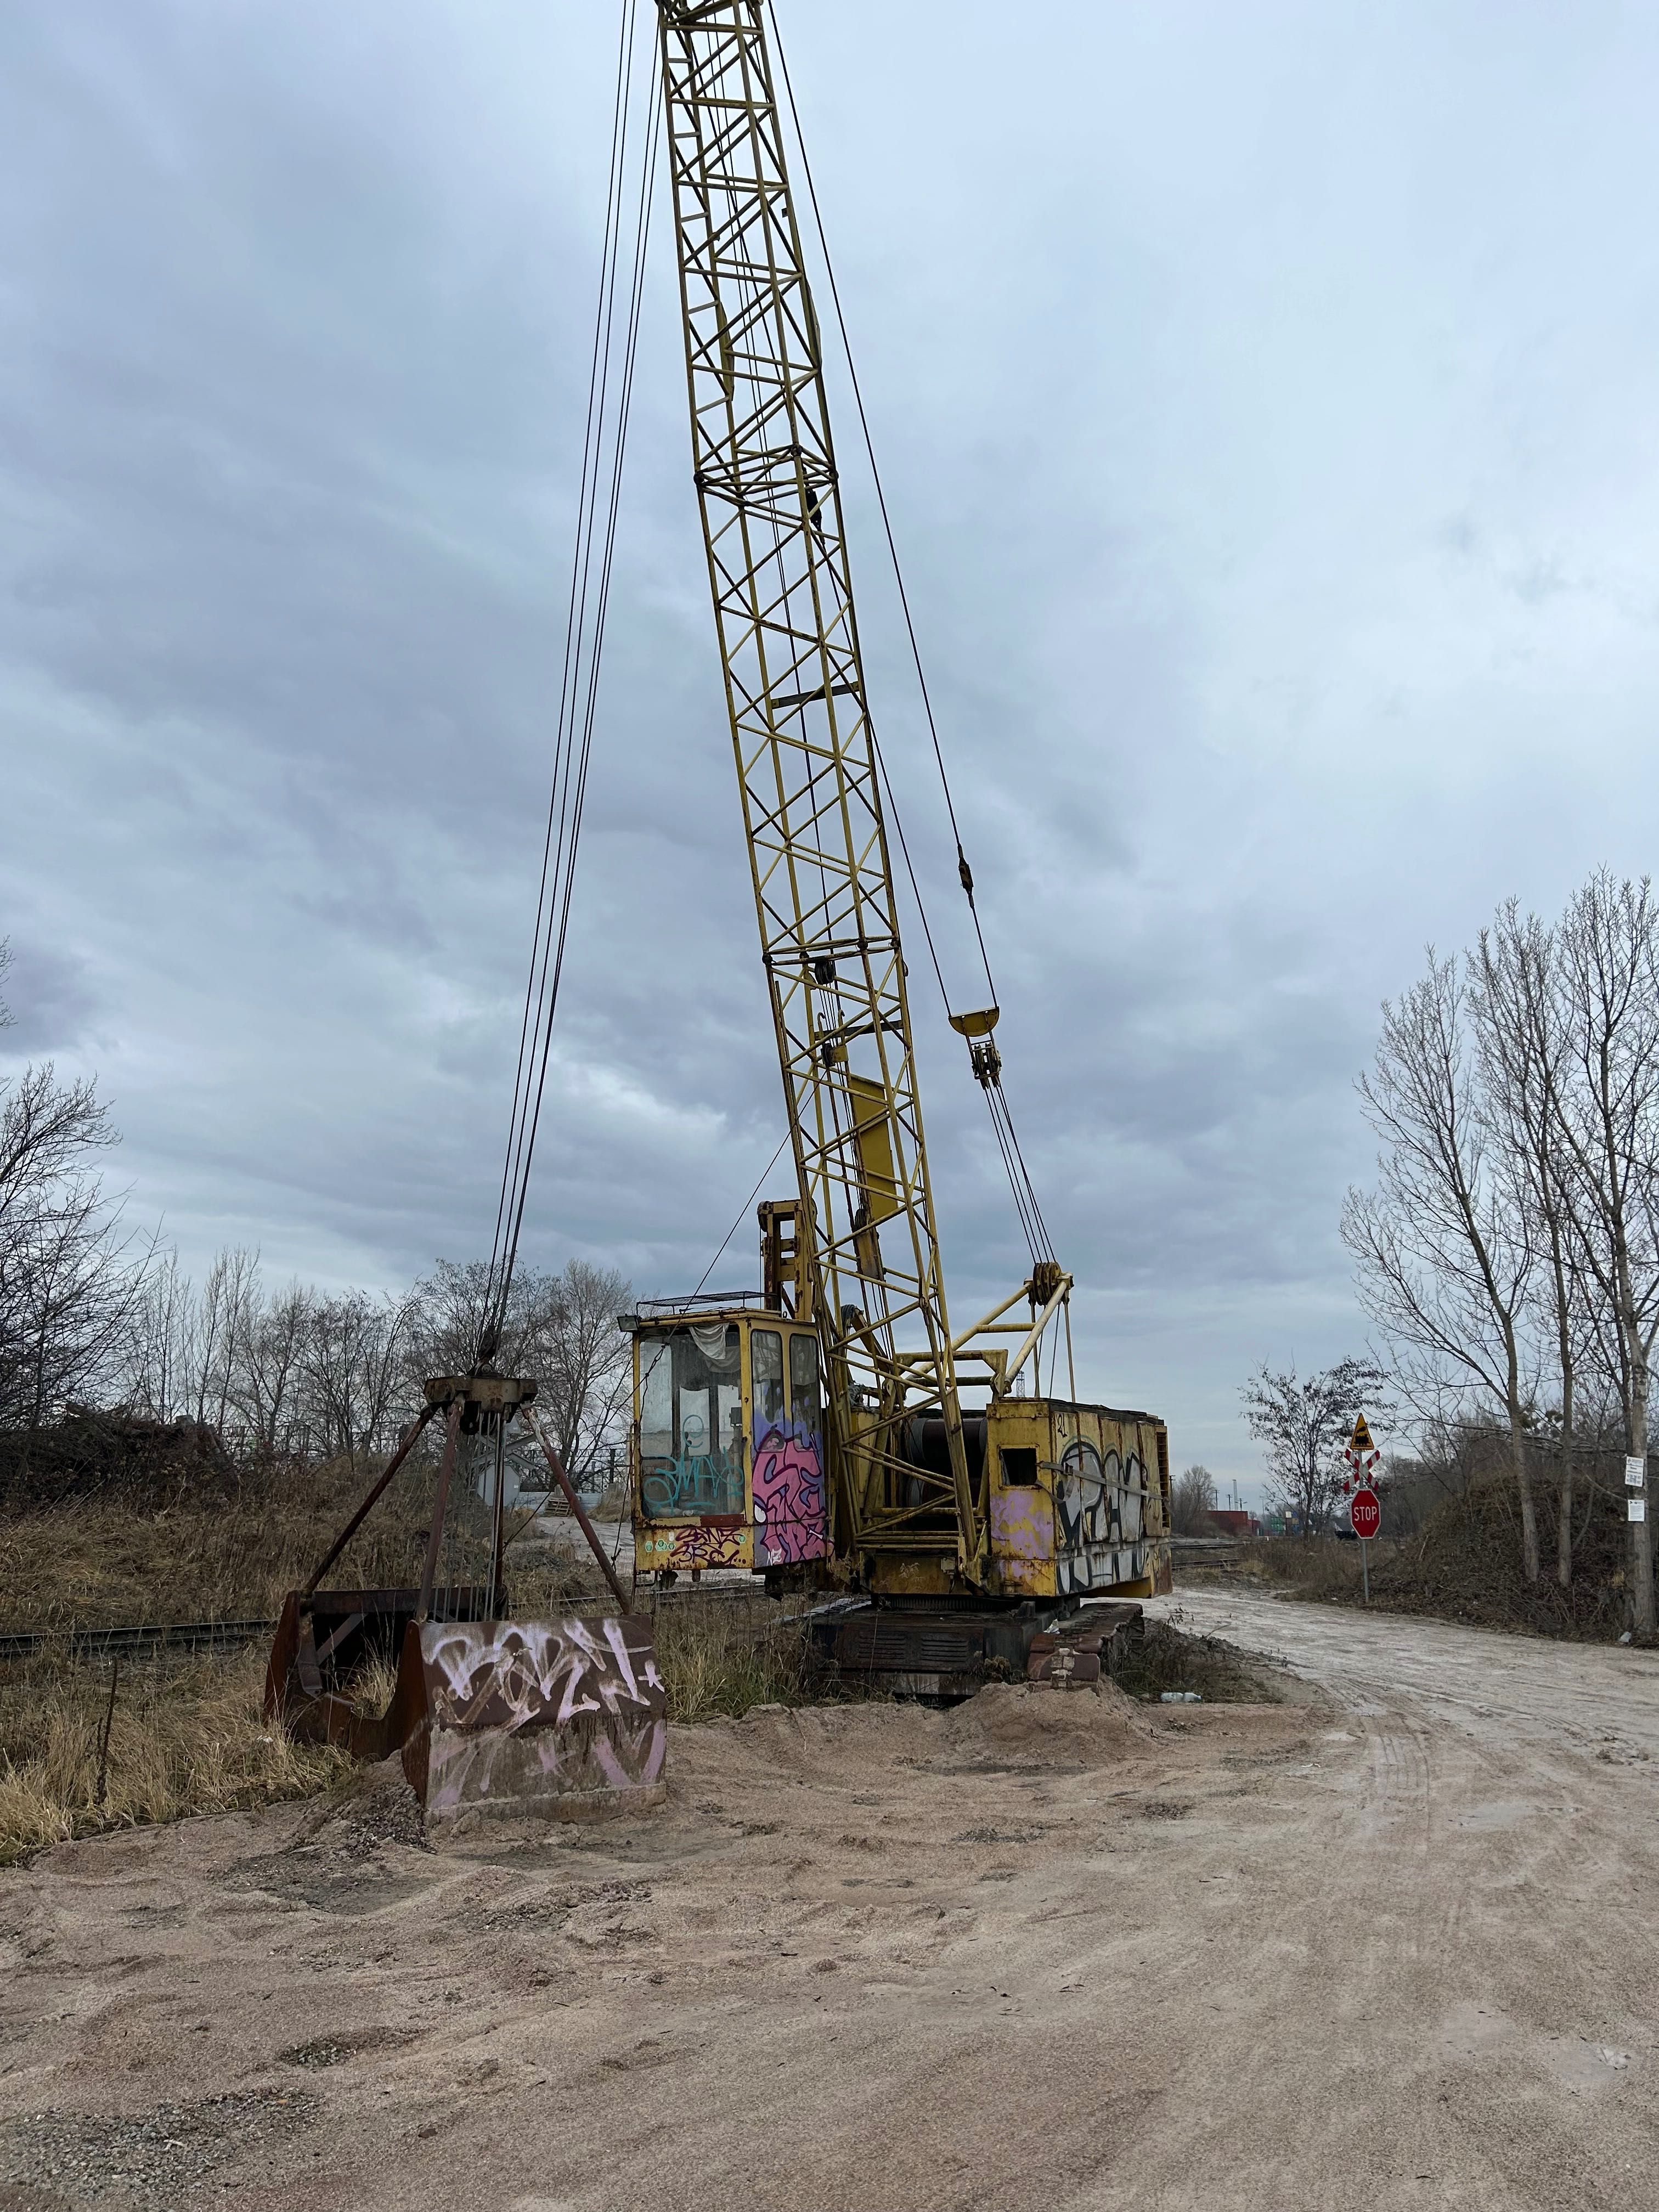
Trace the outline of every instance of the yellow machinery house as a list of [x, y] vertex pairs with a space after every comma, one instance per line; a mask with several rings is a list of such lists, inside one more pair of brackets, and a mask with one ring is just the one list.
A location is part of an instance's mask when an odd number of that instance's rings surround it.
[[[811, 1581], [855, 1583], [889, 1595], [945, 1593], [955, 1579], [937, 1538], [898, 1551], [872, 1528], [856, 1544], [832, 1443], [817, 1331], [787, 1315], [726, 1302], [704, 1310], [665, 1308], [627, 1318], [634, 1334], [635, 1399], [632, 1476], [636, 1570], [643, 1575], [694, 1573], [716, 1567], [768, 1575], [786, 1568]], [[1154, 1416], [1054, 1400], [1004, 1395], [963, 1418], [969, 1477], [987, 1511], [988, 1545], [981, 1595], [988, 1599], [1076, 1601], [1090, 1595], [1145, 1596], [1166, 1585], [1170, 1480], [1166, 1429]], [[938, 1449], [937, 1423], [917, 1420], [909, 1440], [919, 1477]]]
[[994, 1593], [1007, 1597], [1075, 1598], [1103, 1594], [1139, 1598], [1168, 1588], [1169, 1461], [1165, 1425], [1146, 1414], [1042, 1399], [1003, 1398], [989, 1412], [991, 1473], [989, 1533]]

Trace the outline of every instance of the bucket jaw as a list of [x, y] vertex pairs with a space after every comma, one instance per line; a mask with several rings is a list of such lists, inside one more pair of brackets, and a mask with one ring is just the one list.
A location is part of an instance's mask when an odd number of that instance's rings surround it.
[[430, 1621], [411, 1625], [406, 1635], [394, 1705], [415, 1716], [402, 1747], [404, 1770], [424, 1803], [429, 1834], [498, 1819], [588, 1819], [649, 1808], [665, 1796], [666, 1702], [647, 1618], [615, 1614], [543, 1622]]

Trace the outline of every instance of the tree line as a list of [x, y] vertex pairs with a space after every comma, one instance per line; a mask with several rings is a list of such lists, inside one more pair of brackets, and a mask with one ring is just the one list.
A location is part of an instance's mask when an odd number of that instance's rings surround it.
[[[386, 1450], [420, 1406], [427, 1377], [465, 1371], [475, 1359], [489, 1273], [483, 1263], [440, 1261], [430, 1274], [400, 1293], [327, 1293], [301, 1283], [270, 1284], [254, 1251], [224, 1250], [197, 1282], [159, 1237], [134, 1231], [99, 1170], [117, 1134], [91, 1079], [64, 1081], [44, 1062], [0, 1087], [0, 1431], [26, 1440], [77, 1403], [117, 1407], [162, 1425], [185, 1421], [213, 1430], [247, 1458], [323, 1458]], [[495, 1364], [538, 1378], [539, 1414], [577, 1480], [601, 1474], [626, 1425], [632, 1366], [615, 1317], [631, 1304], [631, 1287], [620, 1272], [574, 1260], [561, 1271], [519, 1270]]]
[[[1624, 1486], [1624, 1459], [1646, 1471], [1651, 1376], [1659, 1325], [1659, 915], [1650, 884], [1596, 872], [1551, 921], [1507, 901], [1469, 948], [1443, 957], [1431, 946], [1423, 974], [1399, 1000], [1385, 1002], [1374, 1062], [1358, 1088], [1379, 1147], [1373, 1183], [1348, 1192], [1340, 1222], [1376, 1352], [1304, 1380], [1263, 1367], [1243, 1393], [1246, 1422], [1267, 1449], [1271, 1486], [1305, 1532], [1328, 1525], [1340, 1490], [1343, 1432], [1362, 1406], [1413, 1439], [1414, 1474], [1441, 1470], [1449, 1490], [1497, 1456], [1514, 1492], [1525, 1579], [1544, 1575], [1540, 1499], [1554, 1509], [1553, 1576], [1564, 1589], [1573, 1582], [1576, 1506], [1593, 1487]], [[1655, 1571], [1644, 1489], [1632, 1489], [1627, 1577], [1633, 1629], [1655, 1633]]]
[[[325, 1294], [299, 1283], [267, 1285], [256, 1254], [241, 1249], [221, 1252], [198, 1285], [185, 1276], [173, 1252], [150, 1267], [106, 1370], [106, 1388], [126, 1408], [162, 1423], [183, 1419], [213, 1429], [245, 1455], [264, 1458], [355, 1456], [388, 1449], [422, 1403], [428, 1377], [465, 1372], [476, 1358], [489, 1272], [483, 1262], [438, 1261], [433, 1273], [404, 1292]], [[600, 1469], [624, 1430], [632, 1377], [628, 1344], [615, 1325], [632, 1293], [621, 1273], [575, 1260], [556, 1273], [520, 1267], [515, 1274], [495, 1366], [538, 1379], [537, 1413], [578, 1480]]]

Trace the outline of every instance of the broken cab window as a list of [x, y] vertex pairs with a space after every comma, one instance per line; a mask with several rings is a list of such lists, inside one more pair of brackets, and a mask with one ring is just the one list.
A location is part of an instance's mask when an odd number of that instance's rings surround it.
[[687, 1325], [641, 1336], [640, 1341], [641, 1506], [647, 1519], [743, 1514], [744, 1493], [738, 1328], [733, 1323]]

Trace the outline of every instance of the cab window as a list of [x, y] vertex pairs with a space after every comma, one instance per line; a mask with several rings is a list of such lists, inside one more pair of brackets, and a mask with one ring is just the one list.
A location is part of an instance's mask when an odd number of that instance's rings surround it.
[[782, 1338], [780, 1332], [754, 1329], [750, 1336], [755, 1432], [757, 1441], [770, 1429], [781, 1425], [785, 1417], [785, 1401]]
[[790, 1358], [791, 1415], [797, 1426], [817, 1434], [822, 1430], [822, 1407], [819, 1384], [818, 1347], [816, 1334], [800, 1331], [790, 1333]]
[[739, 1332], [735, 1324], [714, 1323], [684, 1326], [642, 1335], [639, 1340], [641, 1505], [647, 1518], [741, 1514], [744, 1504]]

